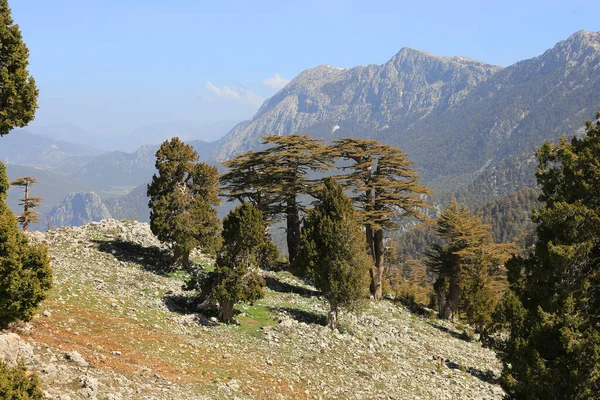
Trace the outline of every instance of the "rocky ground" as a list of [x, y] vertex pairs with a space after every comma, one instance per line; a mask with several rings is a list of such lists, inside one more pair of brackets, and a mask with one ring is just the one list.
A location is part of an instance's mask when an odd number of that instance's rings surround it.
[[[184, 273], [168, 269], [168, 255], [151, 233], [147, 224], [106, 220], [77, 228], [63, 228], [45, 233], [31, 233], [31, 240], [48, 244], [55, 275], [55, 287], [40, 308], [40, 314], [31, 323], [13, 327], [13, 333], [0, 336], [0, 357], [10, 361], [22, 356], [29, 369], [37, 371], [48, 399], [413, 399], [501, 399], [503, 393], [496, 381], [501, 368], [493, 353], [462, 336], [455, 326], [417, 315], [392, 302], [370, 303], [362, 313], [342, 314], [340, 331], [332, 332], [326, 326], [326, 305], [314, 289], [285, 272], [263, 272], [268, 285], [265, 298], [252, 305], [239, 305], [238, 325], [219, 325], [212, 316], [190, 313], [184, 306], [191, 293], [182, 292], [181, 286], [186, 277]], [[209, 260], [196, 253], [195, 262], [208, 264]]]

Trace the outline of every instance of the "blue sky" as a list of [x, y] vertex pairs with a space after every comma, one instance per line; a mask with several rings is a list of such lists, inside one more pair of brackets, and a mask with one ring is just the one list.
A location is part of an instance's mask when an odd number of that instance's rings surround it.
[[227, 121], [225, 125], [251, 117], [264, 99], [274, 94], [280, 86], [306, 68], [327, 64], [342, 67], [386, 62], [405, 45], [441, 55], [460, 55], [503, 66], [538, 55], [578, 30], [600, 30], [600, 23], [595, 16], [597, 1], [588, 0], [504, 1], [351, 1], [305, 0], [301, 1], [103, 0], [9, 0], [15, 22], [19, 24], [30, 51], [30, 70], [40, 89], [39, 110], [31, 131], [68, 125], [80, 128], [93, 138], [106, 138], [143, 132], [157, 126], [190, 127], [191, 135], [212, 139], [216, 134], [205, 125]]

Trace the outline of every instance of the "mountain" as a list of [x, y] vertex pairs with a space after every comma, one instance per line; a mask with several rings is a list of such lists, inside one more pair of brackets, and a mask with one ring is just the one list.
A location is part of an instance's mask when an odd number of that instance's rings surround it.
[[[47, 213], [56, 205], [60, 203], [68, 194], [73, 192], [90, 191], [90, 187], [58, 174], [35, 168], [26, 166], [7, 164], [7, 174], [10, 181], [23, 176], [32, 176], [39, 181], [30, 188], [30, 194], [33, 196], [39, 196], [44, 198], [41, 204], [37, 211], [41, 213], [42, 220], [39, 223], [31, 224], [30, 230], [44, 230], [47, 228], [46, 217]], [[11, 187], [8, 193], [8, 204], [15, 214], [21, 212], [21, 208], [18, 204], [23, 192], [21, 188]], [[2, 138], [3, 143], [10, 135]]]
[[384, 65], [373, 65], [344, 69], [323, 65], [304, 71], [277, 94], [265, 102], [251, 121], [237, 126], [228, 134], [224, 143], [213, 156], [216, 160], [225, 160], [236, 154], [257, 146], [262, 135], [300, 133], [326, 138], [347, 137], [373, 137], [393, 124], [409, 126], [435, 110], [451, 107], [468, 95], [476, 85], [498, 72], [501, 68], [461, 57], [442, 57], [409, 48], [404, 48]]
[[554, 139], [561, 135], [573, 135], [600, 107], [597, 94], [600, 90], [600, 32], [579, 31], [539, 56], [503, 68], [460, 57], [442, 57], [405, 47], [385, 64], [342, 69], [326, 66], [321, 66], [304, 71], [279, 92], [264, 103], [252, 120], [237, 126], [229, 133], [212, 157], [220, 162], [246, 150], [259, 147], [261, 135], [270, 133], [286, 135], [300, 133], [328, 139], [343, 137], [372, 138], [402, 148], [420, 170], [424, 182], [434, 188], [450, 190], [471, 183], [479, 176], [508, 158], [527, 152], [531, 155], [541, 142]]
[[52, 209], [47, 216], [50, 225], [54, 227], [73, 226], [80, 226], [92, 222], [111, 218], [110, 214], [98, 195], [93, 192], [75, 192], [66, 196], [63, 201]]
[[22, 129], [16, 129], [9, 135], [2, 138], [2, 142], [0, 148], [0, 160], [7, 164], [12, 164], [25, 165], [59, 172], [63, 172], [71, 170], [88, 162], [94, 157], [100, 155], [103, 151], [90, 147], [86, 146], [49, 138], [44, 136], [34, 134]]

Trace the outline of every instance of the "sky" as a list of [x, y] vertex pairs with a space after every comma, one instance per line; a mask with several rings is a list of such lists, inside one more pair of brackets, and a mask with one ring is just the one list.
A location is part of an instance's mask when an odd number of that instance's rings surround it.
[[538, 55], [578, 30], [600, 31], [600, 22], [595, 16], [598, 0], [487, 1], [301, 0], [256, 1], [154, 0], [9, 0], [15, 22], [19, 25], [30, 52], [30, 70], [40, 90], [37, 118], [29, 127], [30, 131], [111, 149], [132, 146], [131, 142], [158, 143], [160, 136], [180, 132], [185, 139], [215, 140], [238, 121], [251, 118], [265, 99], [273, 95], [304, 69], [323, 64], [346, 68], [360, 65], [385, 63], [405, 45], [440, 55], [459, 55], [502, 66]]

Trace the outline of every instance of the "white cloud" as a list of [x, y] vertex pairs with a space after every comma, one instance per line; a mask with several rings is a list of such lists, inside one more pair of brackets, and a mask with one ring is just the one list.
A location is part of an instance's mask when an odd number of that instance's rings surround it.
[[269, 87], [276, 89], [281, 89], [291, 81], [291, 80], [283, 77], [279, 74], [275, 72], [274, 76], [267, 78], [262, 81], [263, 84]]
[[250, 90], [241, 87], [229, 86], [225, 85], [221, 87], [216, 86], [211, 82], [206, 82], [205, 88], [213, 94], [209, 95], [200, 92], [200, 96], [203, 98], [212, 100], [216, 98], [219, 98], [232, 101], [243, 104], [247, 104], [255, 106], [260, 106], [266, 99]]

